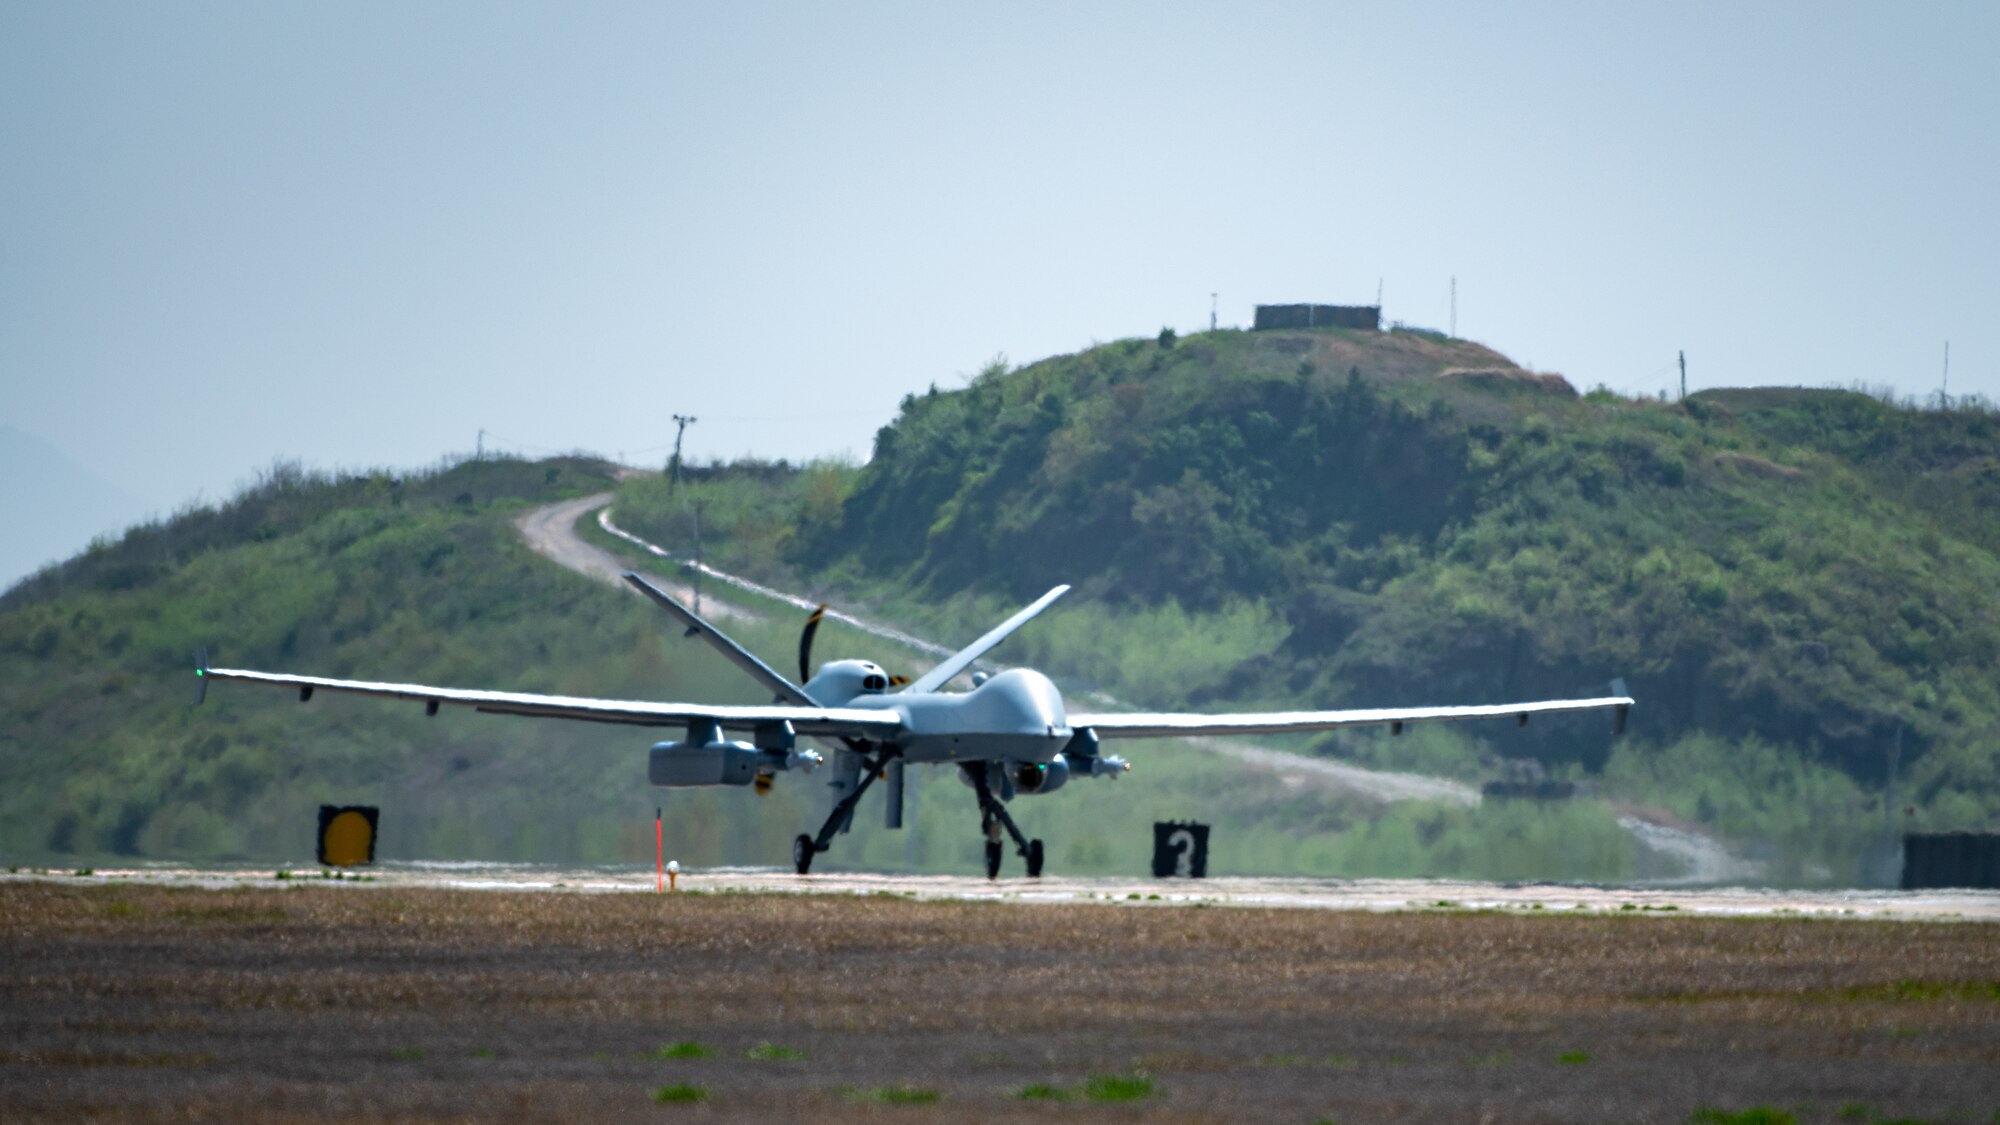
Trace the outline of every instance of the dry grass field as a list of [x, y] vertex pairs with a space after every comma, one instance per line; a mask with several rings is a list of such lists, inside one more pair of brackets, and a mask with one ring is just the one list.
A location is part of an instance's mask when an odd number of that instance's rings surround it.
[[1333, 1121], [1343, 1122], [2000, 1121], [2000, 930], [1992, 925], [1439, 910], [1401, 913], [914, 901], [897, 897], [486, 892], [324, 885], [225, 890], [19, 882], [0, 884], [0, 1120], [842, 1120]]

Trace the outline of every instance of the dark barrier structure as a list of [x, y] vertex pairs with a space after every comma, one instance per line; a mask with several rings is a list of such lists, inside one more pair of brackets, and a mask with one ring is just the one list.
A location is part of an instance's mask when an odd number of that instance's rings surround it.
[[1318, 328], [1338, 328], [1380, 331], [1380, 308], [1376, 306], [1342, 306], [1307, 304], [1257, 305], [1252, 330]]
[[1903, 889], [1948, 888], [2000, 888], [2000, 834], [1958, 832], [1935, 834], [1909, 834], [1904, 837], [1904, 860], [1901, 884]]
[[327, 866], [354, 866], [374, 863], [375, 840], [379, 816], [377, 807], [321, 805], [319, 816], [318, 862]]
[[1482, 787], [1482, 796], [1490, 798], [1509, 798], [1551, 800], [1568, 800], [1576, 797], [1576, 783], [1564, 781], [1496, 781], [1486, 782]]
[[1155, 822], [1155, 843], [1152, 867], [1153, 876], [1162, 878], [1175, 877], [1205, 878], [1210, 826], [1191, 822]]

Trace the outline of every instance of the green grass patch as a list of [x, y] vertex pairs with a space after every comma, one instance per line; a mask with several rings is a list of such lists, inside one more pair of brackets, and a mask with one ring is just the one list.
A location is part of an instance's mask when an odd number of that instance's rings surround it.
[[1699, 1003], [1764, 1000], [1789, 1000], [1807, 1003], [1913, 1003], [1958, 1002], [2000, 1002], [2000, 981], [1964, 981], [1948, 982], [1901, 980], [1893, 982], [1836, 989], [1792, 992], [1737, 990], [1706, 992], [1674, 992], [1653, 997], [1660, 1002], [1694, 1004]]
[[1700, 1107], [1688, 1119], [1690, 1125], [1796, 1125], [1797, 1117], [1789, 1111], [1761, 1106], [1757, 1106], [1738, 1111], [1729, 1111], [1714, 1107]]
[[396, 1061], [420, 1061], [424, 1056], [424, 1052], [421, 1048], [411, 1047], [395, 1047], [390, 1050], [391, 1058]]
[[790, 1047], [766, 1042], [751, 1048], [745, 1052], [746, 1058], [765, 1061], [794, 1060], [805, 1058], [803, 1052]]
[[710, 1095], [705, 1087], [689, 1084], [677, 1084], [657, 1088], [652, 1095], [652, 1100], [659, 1104], [704, 1102]]
[[1126, 1075], [1094, 1075], [1087, 1079], [1084, 1088], [1084, 1094], [1087, 1099], [1096, 1102], [1125, 1102], [1141, 1100], [1153, 1094], [1153, 1084], [1149, 1076], [1142, 1074]]
[[651, 1052], [651, 1057], [658, 1060], [669, 1060], [711, 1057], [714, 1051], [696, 1041], [684, 1040], [660, 1046]]
[[1591, 1061], [1590, 1053], [1583, 1051], [1570, 1051], [1556, 1055], [1556, 1063], [1564, 1065], [1581, 1065]]
[[2000, 1001], [2000, 981], [1973, 981], [1937, 982], [1905, 979], [1883, 985], [1861, 986], [1840, 990], [1825, 997], [1837, 1001], [1867, 1002], [1872, 1001], [1907, 1002], [1970, 1001]]
[[1073, 1092], [1064, 1088], [1044, 1083], [1034, 1083], [1023, 1087], [1015, 1096], [1023, 1100], [1068, 1100], [1074, 1096]]

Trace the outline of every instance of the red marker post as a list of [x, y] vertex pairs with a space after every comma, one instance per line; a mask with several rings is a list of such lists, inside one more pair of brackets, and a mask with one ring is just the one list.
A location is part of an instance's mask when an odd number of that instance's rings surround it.
[[656, 806], [656, 893], [664, 892], [664, 866], [662, 809]]

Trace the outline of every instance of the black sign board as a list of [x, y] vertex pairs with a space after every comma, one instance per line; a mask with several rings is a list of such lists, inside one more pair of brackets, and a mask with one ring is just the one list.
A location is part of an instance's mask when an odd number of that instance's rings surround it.
[[1904, 863], [1901, 882], [1902, 889], [1957, 888], [2000, 888], [2000, 833], [1955, 832], [1932, 834], [1907, 834], [1904, 838]]
[[1153, 875], [1160, 878], [1177, 877], [1201, 878], [1206, 876], [1210, 825], [1188, 822], [1156, 822], [1152, 870]]

